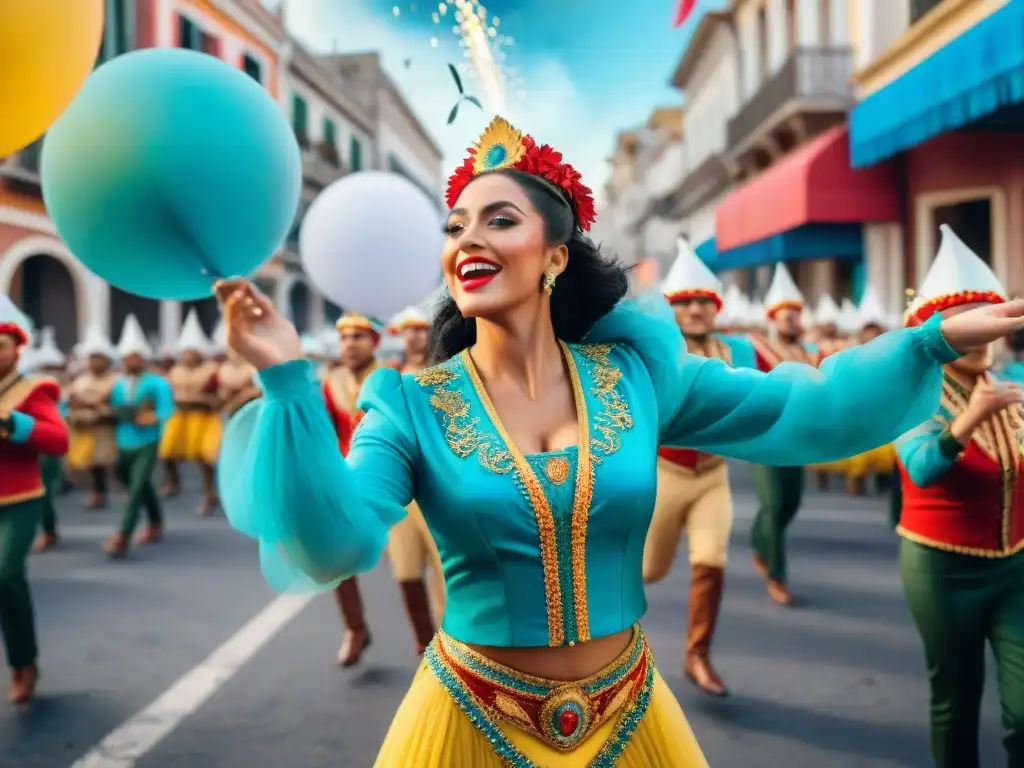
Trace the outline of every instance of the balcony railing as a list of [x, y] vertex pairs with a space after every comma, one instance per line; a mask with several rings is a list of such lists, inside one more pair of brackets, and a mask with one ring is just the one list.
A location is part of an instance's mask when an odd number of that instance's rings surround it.
[[17, 180], [29, 184], [40, 184], [40, 166], [42, 145], [43, 139], [41, 138], [5, 160], [0, 160], [0, 177]]
[[694, 210], [727, 187], [730, 180], [729, 168], [720, 154], [713, 153], [700, 162], [697, 167], [690, 171], [679, 186], [663, 200], [663, 215], [669, 218], [681, 218], [687, 216]]
[[303, 177], [306, 181], [320, 187], [325, 187], [342, 177], [345, 172], [341, 158], [325, 157], [329, 153], [313, 147], [302, 150]]
[[852, 54], [848, 48], [798, 48], [792, 52], [780, 70], [764, 82], [762, 86], [727, 124], [727, 138], [730, 149], [735, 149], [745, 143], [788, 104], [796, 102], [795, 112], [808, 111], [847, 110], [854, 104], [854, 91], [850, 80], [852, 73]]

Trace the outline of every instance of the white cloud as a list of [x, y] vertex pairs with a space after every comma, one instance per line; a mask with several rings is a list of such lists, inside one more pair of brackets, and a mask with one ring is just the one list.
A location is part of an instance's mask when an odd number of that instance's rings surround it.
[[[472, 144], [492, 116], [464, 102], [453, 125], [446, 124], [449, 112], [459, 95], [446, 66], [465, 60], [452, 29], [452, 18], [442, 19], [434, 34], [417, 30], [402, 15], [378, 19], [357, 0], [290, 0], [287, 16], [290, 31], [315, 52], [379, 50], [385, 67], [423, 123], [443, 149], [445, 176], [461, 162], [467, 147]], [[614, 116], [606, 105], [590, 104], [574, 85], [565, 68], [554, 58], [513, 61], [525, 83], [526, 95], [521, 101], [508, 93], [503, 114], [520, 129], [533, 135], [539, 142], [554, 145], [580, 172], [599, 198], [607, 175], [605, 159], [610, 153], [617, 128]], [[478, 93], [467, 75], [466, 88], [469, 93]], [[433, 10], [424, 3], [420, 15]], [[437, 38], [437, 47], [431, 46], [431, 36]], [[509, 59], [518, 59], [513, 48]]]

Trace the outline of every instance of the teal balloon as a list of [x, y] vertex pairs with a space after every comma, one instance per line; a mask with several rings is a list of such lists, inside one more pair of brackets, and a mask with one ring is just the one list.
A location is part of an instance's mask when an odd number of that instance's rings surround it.
[[44, 140], [41, 164], [43, 196], [59, 235], [89, 270], [124, 291], [156, 299], [188, 300], [209, 296], [215, 278], [251, 275], [280, 248], [295, 220], [302, 186], [301, 156], [293, 130], [275, 101], [255, 80], [210, 55], [176, 49], [148, 49], [119, 56], [96, 70]]

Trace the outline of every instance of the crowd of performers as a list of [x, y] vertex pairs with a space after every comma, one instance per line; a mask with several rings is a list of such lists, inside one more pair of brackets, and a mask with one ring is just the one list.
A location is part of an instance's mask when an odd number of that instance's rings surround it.
[[[216, 474], [223, 424], [247, 403], [261, 395], [254, 368], [224, 347], [222, 326], [207, 337], [194, 310], [188, 314], [175, 344], [158, 349], [148, 340], [134, 315], [127, 316], [116, 345], [96, 326], [67, 355], [60, 350], [49, 327], [30, 339], [32, 323], [5, 295], [0, 296], [0, 507], [23, 505], [0, 513], [0, 620], [12, 673], [11, 702], [22, 703], [31, 699], [37, 679], [35, 634], [24, 564], [30, 552], [40, 554], [61, 546], [56, 502], [69, 482], [84, 490], [83, 503], [87, 510], [108, 510], [112, 483], [126, 491], [119, 525], [102, 546], [111, 559], [124, 559], [133, 545], [159, 544], [164, 534], [163, 502], [182, 493], [181, 465], [196, 464], [202, 484], [197, 516], [209, 517], [219, 509]], [[360, 415], [355, 403], [363, 380], [381, 364], [412, 374], [426, 366], [428, 316], [413, 306], [396, 316], [385, 330], [403, 341], [400, 362], [378, 360], [382, 329], [358, 314], [344, 314], [331, 332], [303, 337], [304, 351], [318, 366], [325, 403], [336, 429], [340, 449], [345, 453]], [[415, 504], [410, 504], [406, 520], [393, 528], [388, 551], [413, 632], [415, 652], [423, 654], [444, 612], [444, 587], [436, 547]], [[371, 640], [357, 578], [342, 582], [334, 592], [344, 629], [338, 660], [343, 667], [356, 664]], [[21, 412], [40, 421], [31, 442], [22, 448], [20, 431], [5, 426], [4, 415]], [[42, 429], [43, 417], [53, 422], [50, 430]], [[11, 590], [12, 600], [3, 599], [5, 587]], [[20, 462], [6, 464], [9, 454]], [[135, 535], [144, 515], [145, 527]], [[21, 526], [7, 531], [8, 522]]]
[[[724, 593], [733, 508], [725, 453], [749, 459], [781, 452], [783, 466], [754, 466], [759, 507], [750, 531], [752, 557], [771, 601], [791, 605], [785, 536], [800, 507], [806, 477], [843, 473], [849, 491], [862, 494], [866, 477], [900, 477], [894, 524], [902, 538], [899, 562], [906, 599], [923, 642], [931, 690], [931, 728], [934, 759], [940, 768], [978, 766], [978, 722], [986, 641], [995, 653], [1009, 764], [1024, 764], [1024, 496], [1019, 484], [1022, 384], [1019, 333], [1008, 339], [1008, 357], [997, 362], [992, 344], [958, 357], [934, 331], [936, 314], [946, 319], [979, 304], [1004, 302], [1007, 293], [986, 264], [944, 227], [942, 248], [899, 324], [922, 328], [916, 341], [896, 342], [890, 354], [918, 354], [942, 368], [942, 400], [936, 413], [895, 441], [837, 463], [815, 464], [801, 460], [842, 452], [843, 434], [832, 435], [830, 449], [790, 447], [780, 440], [746, 453], [735, 435], [696, 440], [702, 428], [686, 425], [689, 448], [664, 446], [659, 450], [653, 514], [641, 555], [643, 582], [656, 582], [668, 575], [685, 531], [691, 576], [683, 672], [700, 691], [720, 697], [729, 692], [710, 655]], [[515, 469], [527, 478], [525, 499], [561, 493], [581, 456], [556, 450], [517, 454], [468, 356], [430, 367], [428, 311], [409, 307], [386, 326], [404, 344], [400, 362], [380, 360], [381, 327], [356, 312], [337, 320], [335, 346], [304, 336], [301, 351], [315, 369], [316, 405], [295, 396], [307, 369], [284, 368], [262, 377], [216, 334], [208, 340], [194, 312], [188, 316], [171, 356], [154, 352], [133, 315], [128, 317], [116, 346], [95, 327], [66, 359], [47, 330], [29, 344], [29, 322], [6, 297], [0, 297], [0, 623], [11, 674], [10, 702], [28, 702], [38, 682], [37, 645], [25, 563], [31, 548], [42, 553], [61, 544], [54, 502], [66, 473], [86, 484], [88, 509], [106, 508], [113, 478], [128, 492], [120, 523], [102, 548], [111, 558], [124, 558], [133, 544], [158, 544], [165, 533], [161, 499], [181, 493], [181, 464], [196, 463], [203, 483], [198, 515], [211, 516], [219, 507], [216, 474], [224, 423], [251, 402], [278, 398], [288, 408], [312, 408], [330, 416], [330, 448], [311, 425], [303, 444], [347, 457], [367, 405], [378, 434], [383, 419], [441, 418], [444, 438], [430, 449], [439, 463], [474, 455], [494, 477]], [[455, 558], [452, 549], [484, 534], [453, 519], [430, 524], [407, 489], [392, 495], [406, 508], [400, 519], [377, 505], [371, 522], [384, 527], [384, 544], [411, 629], [414, 651], [427, 659], [381, 753], [381, 766], [424, 756], [424, 712], [450, 723], [422, 765], [443, 765], [441, 755], [500, 755], [510, 766], [542, 764], [531, 756], [567, 755], [597, 738], [586, 766], [644, 749], [683, 756], [651, 765], [704, 765], [653, 670], [642, 632], [632, 624], [642, 611], [642, 597], [621, 595], [623, 617], [589, 615], [571, 572], [564, 591], [570, 612], [537, 620], [508, 584], [501, 604], [474, 605], [472, 573], [482, 561]], [[826, 296], [812, 314], [785, 266], [780, 263], [760, 307], [724, 286], [683, 242], [662, 287], [690, 355], [767, 373], [793, 363], [817, 368], [842, 350], [848, 376], [860, 365], [880, 370], [879, 355], [854, 351], [895, 325], [870, 287], [858, 307], [837, 305]], [[476, 646], [572, 645], [607, 629], [632, 632], [603, 689], [522, 674], [474, 650]], [[331, 581], [343, 631], [338, 664], [353, 667], [372, 643], [357, 573], [374, 559], [360, 552], [339, 566], [336, 554], [304, 541], [304, 572], [342, 573]], [[605, 430], [591, 443], [599, 462], [608, 459], [634, 424], [608, 362], [610, 346], [564, 348], [598, 396], [577, 406]], [[318, 537], [336, 543], [356, 500], [376, 504], [352, 490], [344, 464], [300, 465], [280, 451], [280, 467], [256, 463], [242, 479], [250, 506], [273, 505], [276, 491], [259, 476], [293, 472], [300, 484], [315, 471], [340, 473], [338, 508], [318, 522]], [[420, 490], [432, 510], [481, 497], [472, 473], [458, 493], [428, 474]], [[472, 731], [487, 736], [479, 753], [450, 721], [452, 705], [466, 715]], [[295, 562], [272, 566], [270, 553], [262, 562], [272, 584], [296, 579]], [[396, 386], [427, 390], [424, 402], [389, 401]], [[425, 423], [386, 435], [388, 445], [405, 444]], [[865, 447], [892, 430], [867, 426], [856, 434]], [[490, 557], [508, 557], [525, 543], [493, 544]], [[478, 430], [487, 418], [507, 448]], [[692, 393], [710, 412], [719, 407], [711, 394]], [[914, 404], [911, 390], [893, 393], [904, 410]], [[309, 512], [294, 503], [274, 523]], [[460, 376], [476, 392], [476, 407], [464, 398]], [[553, 543], [575, 534], [554, 522]], [[396, 485], [379, 467], [382, 495]], [[792, 366], [774, 382], [805, 375]], [[525, 564], [518, 577], [533, 584], [534, 575]], [[503, 504], [518, 504], [521, 496], [499, 494]], [[454, 609], [446, 615], [445, 575]], [[456, 753], [444, 739], [466, 742]], [[394, 379], [371, 373], [392, 368]], [[146, 527], [133, 538], [143, 513]]]

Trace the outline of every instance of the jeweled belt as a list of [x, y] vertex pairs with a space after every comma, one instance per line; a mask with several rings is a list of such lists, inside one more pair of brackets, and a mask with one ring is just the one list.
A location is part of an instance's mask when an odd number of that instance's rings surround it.
[[526, 675], [489, 659], [443, 632], [438, 632], [425, 654], [425, 661], [462, 710], [495, 746], [496, 751], [512, 765], [530, 765], [514, 748], [495, 722], [502, 720], [532, 734], [560, 751], [569, 752], [585, 741], [605, 722], [620, 712], [618, 725], [591, 765], [613, 765], [646, 711], [654, 678], [653, 661], [643, 633], [637, 626], [629, 647], [611, 664], [594, 675], [579, 681], [565, 682]]

